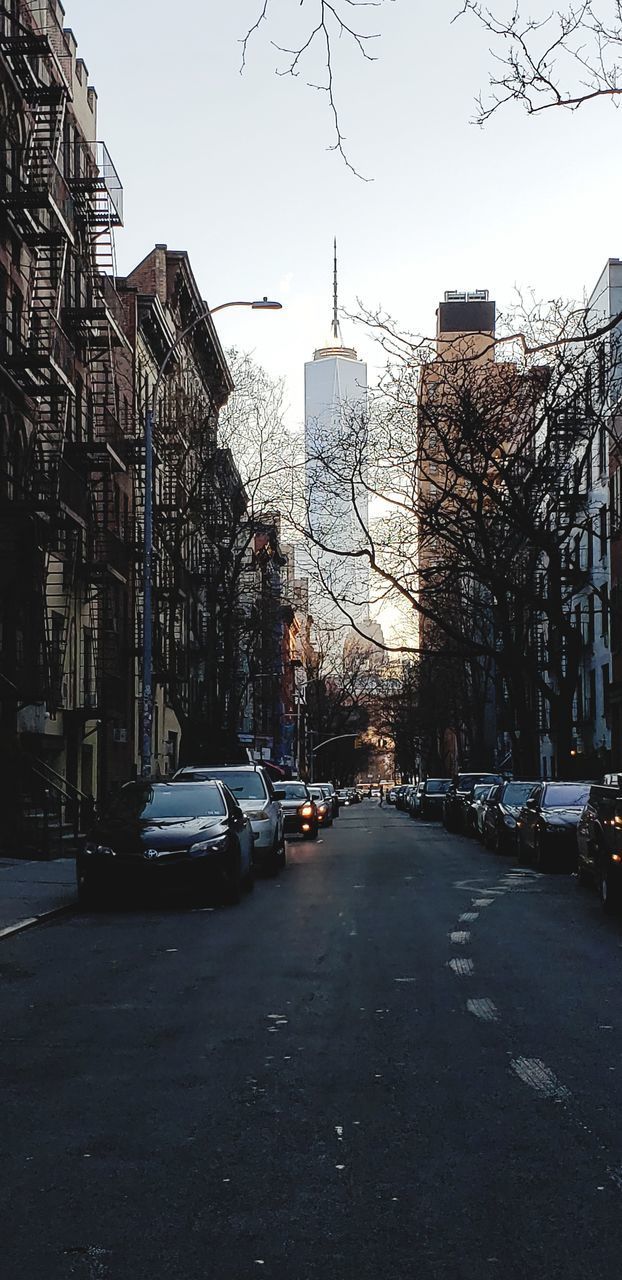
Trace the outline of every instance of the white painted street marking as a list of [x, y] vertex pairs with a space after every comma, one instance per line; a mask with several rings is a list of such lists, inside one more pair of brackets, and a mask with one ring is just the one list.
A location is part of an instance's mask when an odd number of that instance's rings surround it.
[[417, 979], [414, 977], [397, 977], [393, 979], [397, 983], [414, 983]]
[[449, 934], [450, 941], [454, 944], [461, 945], [466, 944], [470, 939], [470, 932], [465, 930], [460, 931], [454, 931]]
[[520, 1057], [511, 1061], [510, 1066], [517, 1076], [542, 1096], [557, 1101], [566, 1101], [570, 1096], [570, 1091], [560, 1083], [554, 1073], [539, 1059]]
[[479, 917], [479, 912], [465, 912], [459, 916], [459, 922], [464, 922], [464, 923], [476, 921]]
[[474, 965], [472, 960], [459, 958], [461, 959], [453, 959], [449, 961], [449, 966], [456, 975], [463, 976], [470, 976], [474, 971]]
[[475, 1016], [482, 1020], [492, 1022], [497, 1021], [499, 1017], [497, 1008], [492, 1000], [485, 998], [479, 999], [471, 999], [467, 1001], [467, 1010]]
[[494, 902], [494, 898], [482, 898], [473, 900], [473, 905], [479, 907], [486, 907]]

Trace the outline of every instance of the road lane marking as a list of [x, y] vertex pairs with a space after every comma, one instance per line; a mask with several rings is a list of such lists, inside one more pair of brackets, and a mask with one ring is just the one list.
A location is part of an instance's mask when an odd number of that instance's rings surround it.
[[473, 905], [479, 907], [486, 907], [490, 905], [494, 902], [494, 898], [482, 898], [473, 900]]
[[450, 941], [454, 944], [463, 945], [467, 943], [470, 939], [470, 931], [464, 930], [459, 931], [454, 931], [449, 934]]
[[511, 1068], [520, 1079], [542, 1096], [557, 1101], [565, 1101], [570, 1098], [570, 1091], [561, 1084], [553, 1072], [540, 1059], [520, 1057], [512, 1060], [510, 1064]]
[[394, 982], [399, 983], [412, 983], [416, 982], [416, 977], [394, 977]]
[[449, 961], [449, 966], [452, 971], [459, 976], [469, 976], [473, 974], [474, 970], [474, 965], [472, 960], [468, 959], [458, 958]]
[[481, 1020], [491, 1022], [498, 1021], [499, 1016], [497, 1008], [492, 1000], [485, 998], [467, 1000], [467, 1010], [472, 1014]]
[[476, 921], [479, 917], [479, 912], [465, 912], [459, 916], [459, 922], [464, 922], [464, 923]]

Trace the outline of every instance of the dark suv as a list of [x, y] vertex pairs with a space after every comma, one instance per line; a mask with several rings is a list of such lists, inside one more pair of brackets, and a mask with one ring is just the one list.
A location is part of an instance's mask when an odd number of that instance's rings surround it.
[[494, 773], [474, 772], [455, 775], [445, 795], [443, 807], [443, 821], [447, 830], [461, 833], [465, 831], [467, 810], [472, 798], [474, 787], [478, 784], [494, 784], [503, 782], [501, 775]]

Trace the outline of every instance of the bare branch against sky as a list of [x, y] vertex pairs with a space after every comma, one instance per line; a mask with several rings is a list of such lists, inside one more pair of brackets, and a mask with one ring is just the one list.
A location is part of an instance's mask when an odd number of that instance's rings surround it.
[[493, 40], [491, 48], [493, 64], [490, 74], [490, 95], [478, 97], [478, 122], [483, 123], [502, 107], [512, 102], [519, 102], [531, 115], [560, 107], [573, 110], [596, 99], [607, 98], [616, 104], [622, 92], [622, 0], [574, 0], [560, 9], [548, 9], [534, 17], [529, 7], [518, 0], [512, 8], [501, 0], [489, 7], [478, 0], [465, 0], [457, 17], [473, 14]]
[[[361, 30], [358, 14], [351, 11], [362, 9], [377, 9], [396, 0], [332, 0], [312, 0], [307, 8], [311, 16], [291, 45], [282, 43], [283, 37], [271, 41], [272, 46], [283, 56], [282, 63], [275, 74], [298, 77], [317, 49], [323, 69], [323, 81], [308, 80], [306, 85], [327, 95], [334, 139], [329, 149], [339, 153], [347, 167], [358, 178], [367, 181], [351, 159], [342, 128], [342, 119], [335, 70], [335, 43], [343, 38], [351, 44], [366, 62], [376, 61], [372, 50], [381, 33]], [[246, 65], [250, 42], [255, 34], [265, 25], [269, 26], [272, 15], [272, 0], [263, 0], [256, 19], [242, 40], [242, 73]], [[305, 5], [305, 0], [300, 0], [300, 9]]]

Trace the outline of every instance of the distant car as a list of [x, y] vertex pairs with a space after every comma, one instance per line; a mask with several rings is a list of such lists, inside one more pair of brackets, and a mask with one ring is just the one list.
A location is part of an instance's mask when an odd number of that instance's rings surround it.
[[517, 819], [522, 806], [537, 785], [537, 781], [511, 780], [497, 785], [486, 802], [484, 810], [482, 838], [485, 846], [500, 853], [510, 853], [516, 850]]
[[397, 798], [397, 787], [392, 787], [387, 790], [385, 799], [387, 804], [390, 805], [395, 806]]
[[253, 884], [253, 837], [250, 822], [226, 787], [216, 781], [180, 784], [171, 782], [161, 783], [135, 782], [124, 785], [108, 809], [94, 825], [78, 852], [76, 866], [79, 904], [91, 908], [131, 891], [164, 890], [175, 887], [190, 889], [200, 898], [209, 889], [220, 888], [228, 902], [239, 903], [243, 886]]
[[326, 788], [320, 786], [315, 784], [310, 784], [308, 788], [311, 795], [315, 802], [318, 816], [318, 820], [319, 826], [324, 827], [332, 826], [333, 822], [333, 812], [332, 799]]
[[351, 790], [346, 788], [340, 788], [337, 792], [337, 798], [340, 807], [346, 807], [353, 803]]
[[362, 798], [360, 792], [355, 788], [350, 788], [348, 792], [350, 797], [350, 803], [355, 805], [361, 803]]
[[254, 862], [256, 867], [274, 875], [285, 866], [286, 860], [283, 813], [274, 793], [274, 785], [267, 771], [260, 765], [249, 764], [234, 766], [184, 766], [175, 773], [173, 783], [209, 780], [219, 780], [227, 786], [244, 812], [250, 819], [254, 841]]
[[466, 828], [466, 818], [467, 810], [472, 798], [473, 789], [476, 785], [501, 783], [503, 779], [499, 773], [467, 772], [455, 775], [445, 795], [443, 810], [443, 821], [447, 831], [458, 832], [464, 832]]
[[318, 783], [313, 783], [313, 785], [318, 785], [327, 790], [331, 799], [333, 818], [338, 817], [339, 815], [339, 803], [337, 791], [331, 782], [322, 782]]
[[421, 817], [421, 799], [425, 785], [425, 781], [421, 780], [411, 788], [408, 800], [408, 811], [411, 817]]
[[496, 784], [488, 784], [476, 784], [472, 792], [471, 799], [466, 808], [464, 822], [465, 833], [481, 839], [483, 829], [483, 822], [486, 802], [492, 793]]
[[439, 778], [427, 778], [424, 783], [419, 799], [419, 811], [421, 819], [427, 818], [442, 819], [444, 797], [451, 783], [451, 779]]
[[316, 804], [306, 784], [301, 781], [289, 781], [278, 783], [274, 788], [275, 794], [281, 805], [283, 811], [285, 836], [299, 835], [306, 839], [315, 840], [318, 836], [319, 821]]
[[406, 808], [405, 801], [406, 791], [407, 793], [409, 784], [400, 784], [396, 789], [396, 808], [403, 812]]
[[526, 861], [531, 861], [541, 871], [557, 868], [571, 869], [576, 865], [577, 851], [577, 828], [582, 811], [588, 798], [591, 784], [587, 782], [552, 781], [537, 783], [521, 808], [517, 820], [519, 857]]

